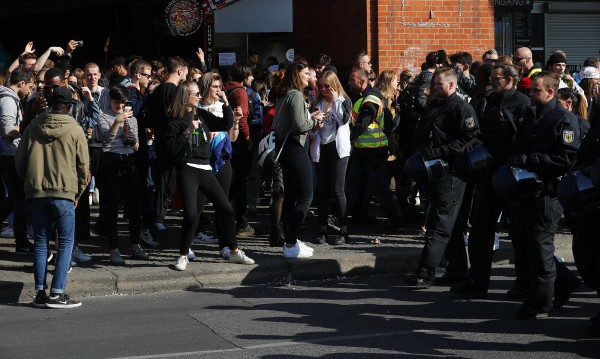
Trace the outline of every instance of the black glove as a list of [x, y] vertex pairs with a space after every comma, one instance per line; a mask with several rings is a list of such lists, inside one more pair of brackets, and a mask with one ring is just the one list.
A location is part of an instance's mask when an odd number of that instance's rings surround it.
[[427, 161], [429, 160], [441, 158], [443, 154], [441, 148], [437, 147], [439, 148], [424, 148], [420, 150], [420, 154], [423, 159]]
[[515, 167], [525, 168], [526, 166], [525, 167], [527, 160], [528, 156], [523, 154], [524, 155], [520, 155], [514, 156], [510, 159], [508, 164]]

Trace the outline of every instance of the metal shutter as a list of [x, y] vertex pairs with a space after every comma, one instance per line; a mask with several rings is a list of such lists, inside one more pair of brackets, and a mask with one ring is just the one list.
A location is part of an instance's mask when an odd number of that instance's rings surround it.
[[598, 57], [600, 46], [600, 13], [545, 13], [545, 28], [546, 32], [545, 45], [545, 51], [546, 59], [550, 56], [551, 52], [558, 49], [566, 51], [568, 64], [581, 66], [586, 58], [591, 57]]

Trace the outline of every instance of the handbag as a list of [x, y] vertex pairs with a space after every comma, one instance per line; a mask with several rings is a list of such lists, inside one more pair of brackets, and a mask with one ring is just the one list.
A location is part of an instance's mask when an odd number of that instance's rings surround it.
[[272, 128], [268, 134], [263, 137], [259, 143], [258, 148], [258, 164], [260, 168], [267, 171], [271, 171], [275, 166], [279, 158], [289, 135], [289, 131], [288, 131], [281, 147], [276, 156], [275, 154], [276, 142], [276, 137], [274, 127], [279, 116], [279, 112], [273, 121]]

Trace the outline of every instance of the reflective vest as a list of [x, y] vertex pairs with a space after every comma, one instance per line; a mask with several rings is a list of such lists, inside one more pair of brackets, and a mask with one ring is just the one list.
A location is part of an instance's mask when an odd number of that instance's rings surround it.
[[384, 125], [384, 105], [379, 97], [372, 95], [368, 95], [365, 97], [361, 98], [354, 104], [352, 116], [353, 116], [353, 122], [355, 122], [363, 104], [369, 102], [374, 103], [378, 108], [376, 117], [369, 125], [364, 133], [357, 137], [354, 143], [354, 148], [379, 148], [388, 146], [388, 140], [383, 131]]

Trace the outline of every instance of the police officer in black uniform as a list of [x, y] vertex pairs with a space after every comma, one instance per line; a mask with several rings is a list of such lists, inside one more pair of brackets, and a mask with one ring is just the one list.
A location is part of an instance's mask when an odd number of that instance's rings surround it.
[[491, 271], [493, 252], [493, 245], [497, 220], [503, 209], [503, 200], [493, 191], [492, 180], [492, 175], [498, 167], [507, 163], [512, 155], [513, 143], [517, 130], [523, 122], [525, 112], [530, 103], [530, 98], [515, 89], [519, 79], [518, 71], [514, 66], [500, 62], [494, 66], [490, 75], [492, 91], [485, 99], [485, 105], [480, 107], [483, 113], [479, 113], [481, 134], [467, 146], [467, 151], [471, 151], [473, 146], [479, 143], [483, 143], [492, 156], [492, 167], [478, 186], [477, 202], [469, 238], [468, 250], [471, 267], [469, 273], [469, 278], [465, 283], [451, 288], [452, 292], [464, 298], [483, 298], [487, 296]]
[[[577, 220], [573, 237], [573, 252], [576, 265], [579, 273], [587, 286], [593, 289], [600, 295], [600, 241], [598, 240], [600, 237], [600, 207], [596, 206], [584, 209], [578, 212], [576, 216]], [[578, 154], [577, 163], [576, 167], [584, 174], [589, 176], [591, 168], [600, 157], [600, 122], [597, 121], [592, 124], [590, 129], [582, 141]], [[590, 319], [591, 323], [585, 330], [586, 334], [596, 337], [600, 336], [600, 313]], [[600, 108], [600, 102], [595, 105]]]
[[[554, 306], [563, 305], [572, 291], [567, 284], [571, 273], [561, 263], [558, 272], [554, 257], [554, 235], [558, 228], [558, 223], [563, 210], [555, 195], [555, 191], [558, 179], [572, 168], [575, 162], [580, 142], [579, 126], [576, 117], [561, 106], [555, 98], [559, 83], [558, 76], [548, 72], [541, 72], [532, 77], [530, 97], [533, 106], [527, 109], [523, 123], [520, 127], [515, 138], [514, 155], [509, 161], [510, 165], [526, 169], [536, 173], [545, 185], [545, 191], [537, 198], [517, 202], [512, 217], [510, 234], [515, 249], [515, 266], [518, 272], [526, 269], [529, 293], [524, 303], [514, 316], [518, 319], [534, 319], [546, 316], [554, 301]], [[554, 289], [555, 279], [557, 283], [557, 293]]]
[[[432, 90], [435, 95], [418, 127], [420, 154], [424, 160], [428, 160], [440, 158], [449, 163], [457, 153], [461, 152], [464, 146], [478, 134], [478, 123], [473, 108], [456, 94], [457, 84], [457, 76], [453, 68], [439, 68], [434, 74], [432, 81]], [[417, 288], [428, 288], [435, 276], [436, 269], [445, 253], [451, 267], [460, 268], [466, 273], [467, 267], [466, 253], [462, 236], [462, 232], [451, 236], [460, 209], [466, 183], [451, 174], [430, 182], [428, 189], [430, 204], [426, 222], [426, 242], [422, 252], [418, 269], [405, 278], [406, 283]]]

